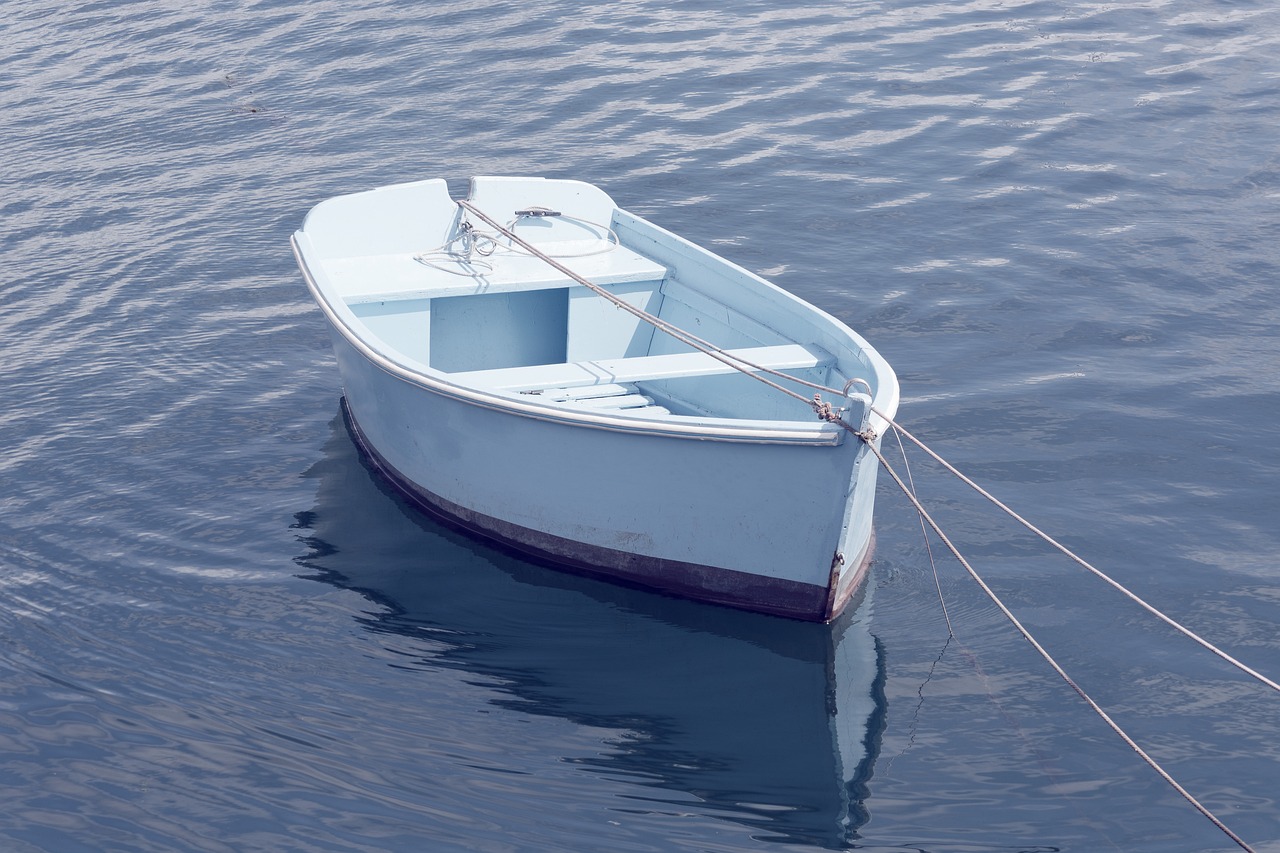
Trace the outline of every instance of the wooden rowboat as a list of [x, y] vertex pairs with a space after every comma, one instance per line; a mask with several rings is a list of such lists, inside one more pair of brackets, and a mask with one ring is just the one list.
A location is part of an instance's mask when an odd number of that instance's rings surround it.
[[877, 462], [869, 449], [897, 410], [899, 389], [892, 369], [864, 340], [835, 318], [714, 254], [619, 208], [601, 189], [578, 181], [477, 176], [466, 199], [454, 200], [439, 178], [332, 198], [314, 207], [292, 239], [299, 267], [329, 323], [355, 440], [377, 468], [403, 492], [429, 511], [499, 543], [560, 566], [715, 603], [814, 621], [833, 619], [863, 581], [873, 548], [872, 518]]

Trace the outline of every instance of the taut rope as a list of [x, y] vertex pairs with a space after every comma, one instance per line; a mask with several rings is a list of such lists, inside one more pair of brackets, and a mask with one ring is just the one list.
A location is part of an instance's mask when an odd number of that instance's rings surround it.
[[865, 443], [913, 505], [921, 517], [942, 541], [982, 590], [1012, 624], [1050, 666], [1084, 702], [1149, 766], [1205, 817], [1242, 849], [1254, 853], [1254, 849], [1201, 803], [1166, 771], [1121, 728], [1070, 676], [1022, 624], [990, 587], [984, 581], [946, 535], [872, 442]]
[[961, 472], [896, 422], [877, 411], [894, 428], [955, 476], [1028, 530], [1165, 623], [1225, 661], [1273, 690], [1280, 692], [1280, 684], [1248, 666], [1167, 615], [1045, 533], [995, 497]]

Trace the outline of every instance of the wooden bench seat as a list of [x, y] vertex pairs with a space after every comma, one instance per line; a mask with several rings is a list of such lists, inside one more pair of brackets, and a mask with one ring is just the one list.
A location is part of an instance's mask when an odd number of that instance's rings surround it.
[[[544, 391], [550, 389], [564, 390], [599, 385], [624, 385], [637, 382], [732, 373], [736, 369], [702, 352], [672, 354], [516, 367], [452, 373], [449, 378], [458, 383], [474, 387], [517, 392]], [[774, 370], [791, 370], [828, 367], [834, 364], [834, 356], [815, 345], [786, 344], [773, 346], [726, 350], [728, 354]]]

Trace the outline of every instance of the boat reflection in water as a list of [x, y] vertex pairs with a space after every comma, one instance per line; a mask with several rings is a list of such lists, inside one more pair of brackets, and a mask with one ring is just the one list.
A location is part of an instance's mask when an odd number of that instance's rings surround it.
[[365, 466], [339, 413], [323, 457], [306, 475], [318, 480], [316, 508], [297, 517], [310, 552], [298, 559], [310, 578], [361, 593], [383, 609], [364, 618], [368, 630], [440, 641], [429, 663], [486, 677], [501, 686], [494, 704], [589, 725], [611, 726], [633, 732], [618, 750], [591, 757], [594, 771], [651, 788], [644, 800], [687, 804], [692, 794], [712, 813], [765, 831], [772, 840], [836, 846], [848, 845], [868, 818], [864, 803], [884, 724], [883, 663], [879, 643], [869, 631], [870, 601], [863, 600], [829, 625], [800, 622], [666, 597], [547, 569], [448, 529], [417, 511]]

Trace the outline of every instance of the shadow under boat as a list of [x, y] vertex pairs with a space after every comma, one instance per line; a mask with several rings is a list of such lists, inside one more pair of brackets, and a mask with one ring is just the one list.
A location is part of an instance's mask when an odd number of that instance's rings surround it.
[[589, 725], [624, 729], [632, 734], [613, 751], [592, 757], [588, 767], [650, 789], [637, 800], [688, 806], [690, 794], [710, 807], [710, 813], [758, 828], [774, 840], [844, 848], [868, 818], [865, 802], [885, 720], [883, 651], [869, 629], [871, 601], [852, 605], [831, 625], [806, 623], [662, 596], [543, 567], [458, 532], [419, 512], [375, 473], [357, 451], [341, 412], [334, 419], [324, 455], [304, 476], [317, 480], [316, 507], [296, 515], [307, 553], [295, 559], [309, 578], [358, 592], [380, 606], [380, 612], [360, 617], [367, 630], [436, 640], [429, 662], [483, 676], [497, 684], [494, 704]]

